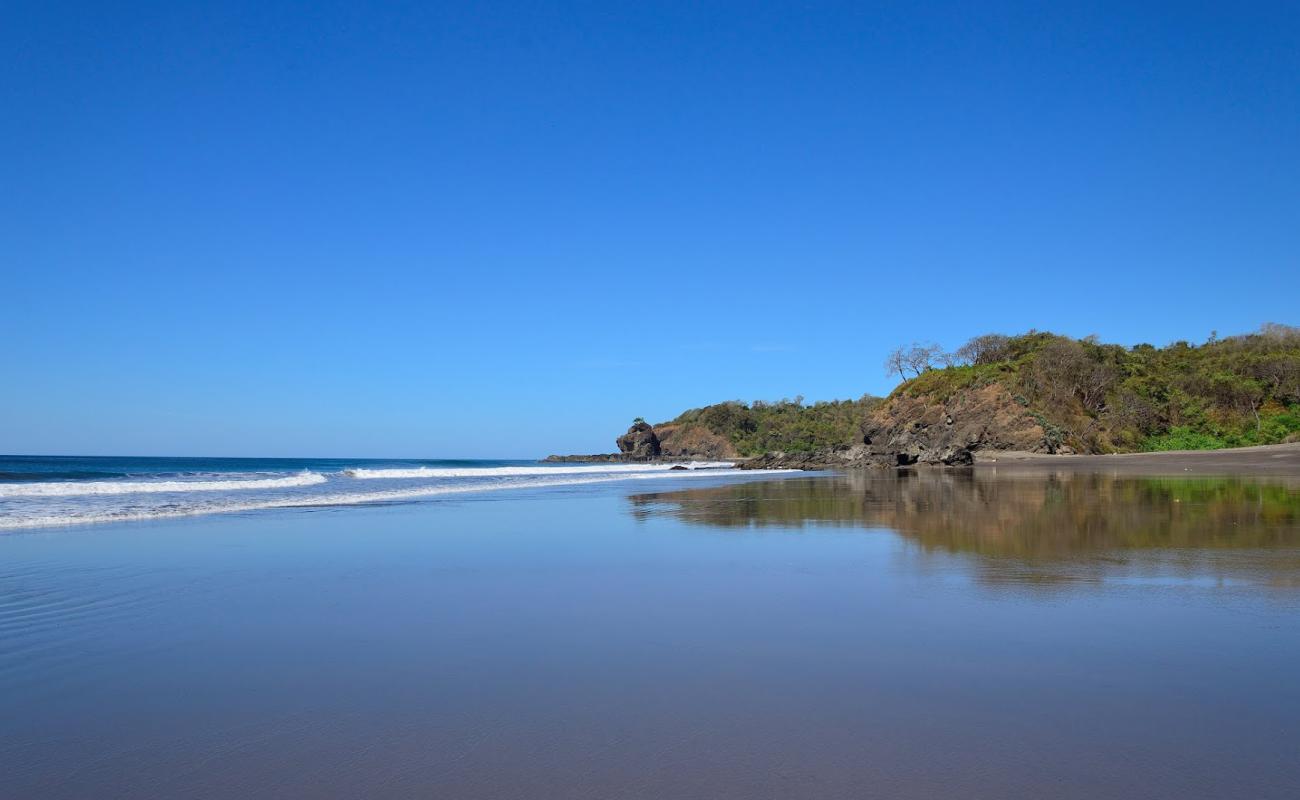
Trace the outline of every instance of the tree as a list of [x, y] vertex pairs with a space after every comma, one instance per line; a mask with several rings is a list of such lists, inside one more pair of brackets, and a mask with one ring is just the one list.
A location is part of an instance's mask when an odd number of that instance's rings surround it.
[[972, 365], [982, 365], [1007, 360], [1010, 356], [1010, 347], [1011, 337], [1001, 334], [991, 333], [974, 337], [961, 347], [953, 354], [957, 361]]
[[1118, 377], [1113, 367], [1093, 357], [1083, 343], [1065, 338], [1058, 338], [1043, 347], [1027, 374], [1029, 387], [1037, 391], [1041, 396], [1058, 404], [1065, 404], [1071, 399], [1077, 399], [1084, 409], [1090, 412], [1100, 411], [1104, 407], [1106, 395]]
[[888, 374], [896, 374], [903, 379], [907, 379], [909, 370], [913, 377], [918, 377], [924, 372], [933, 369], [935, 361], [939, 359], [943, 350], [936, 344], [931, 343], [925, 344], [913, 342], [911, 346], [906, 349], [901, 347], [890, 353], [886, 360], [885, 365]]
[[931, 343], [925, 344], [913, 343], [906, 353], [907, 366], [919, 377], [923, 372], [933, 369], [935, 361], [943, 351], [937, 344]]
[[1270, 322], [1261, 325], [1259, 335], [1264, 338], [1293, 345], [1300, 341], [1300, 327]]
[[1258, 381], [1232, 373], [1220, 373], [1211, 377], [1209, 389], [1214, 399], [1220, 406], [1231, 408], [1243, 417], [1249, 415], [1253, 418], [1257, 432], [1260, 428], [1262, 423], [1259, 410], [1268, 395], [1264, 388]]
[[887, 375], [892, 375], [897, 374], [901, 380], [906, 378], [905, 370], [908, 364], [904, 348], [900, 347], [890, 353], [885, 362], [885, 366]]

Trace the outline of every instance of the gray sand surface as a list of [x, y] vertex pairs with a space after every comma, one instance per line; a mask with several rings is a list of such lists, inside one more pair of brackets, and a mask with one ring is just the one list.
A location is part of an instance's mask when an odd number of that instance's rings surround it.
[[1099, 470], [1141, 474], [1287, 474], [1300, 475], [1300, 443], [1285, 444], [1207, 451], [1178, 451], [1105, 455], [1049, 455], [1009, 451], [977, 453], [977, 468], [1040, 468], [1095, 471]]

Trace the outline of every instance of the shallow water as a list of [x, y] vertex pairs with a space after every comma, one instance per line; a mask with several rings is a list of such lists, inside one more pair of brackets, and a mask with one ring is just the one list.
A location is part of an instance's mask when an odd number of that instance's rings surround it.
[[1300, 790], [1300, 482], [1292, 480], [1120, 478], [1096, 475], [1004, 475], [981, 471], [810, 477], [717, 477], [518, 489], [407, 505], [279, 510], [0, 535], [0, 797], [810, 797], [993, 797], [1292, 798]]

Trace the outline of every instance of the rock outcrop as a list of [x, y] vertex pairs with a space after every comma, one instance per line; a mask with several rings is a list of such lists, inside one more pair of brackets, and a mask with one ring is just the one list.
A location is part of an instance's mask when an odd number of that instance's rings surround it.
[[629, 457], [622, 453], [603, 453], [601, 454], [554, 454], [546, 457], [541, 461], [552, 463], [629, 463], [638, 460]]
[[929, 463], [940, 463], [958, 450], [1014, 450], [1034, 452], [1053, 452], [1053, 447], [1040, 421], [1032, 415], [1000, 384], [962, 390], [944, 401], [925, 395], [916, 396], [898, 395], [892, 397], [873, 413], [864, 429], [864, 443]]
[[794, 453], [778, 452], [765, 454], [738, 464], [743, 469], [795, 469], [814, 470], [871, 467], [896, 467], [920, 464], [931, 465], [960, 466], [972, 464], [977, 450], [1015, 450], [1046, 453], [1059, 452], [1039, 421], [1022, 406], [999, 384], [964, 390], [945, 401], [926, 396], [895, 396], [881, 406], [865, 423], [861, 443]]
[[687, 458], [699, 460], [724, 460], [738, 458], [739, 453], [728, 439], [700, 425], [686, 424], [664, 424], [653, 428], [659, 440], [661, 456], [668, 458]]
[[654, 458], [661, 455], [661, 448], [660, 441], [655, 432], [654, 427], [642, 420], [637, 420], [625, 434], [615, 440], [620, 453], [631, 459], [641, 460]]

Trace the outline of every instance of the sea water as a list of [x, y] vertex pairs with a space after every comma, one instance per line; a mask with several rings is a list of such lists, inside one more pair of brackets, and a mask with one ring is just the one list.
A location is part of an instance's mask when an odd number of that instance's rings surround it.
[[431, 460], [13, 456], [0, 456], [0, 530], [291, 508], [420, 501], [449, 494], [565, 486], [621, 481], [674, 478], [735, 473], [730, 462], [700, 462], [625, 464], [580, 464], [511, 460]]

